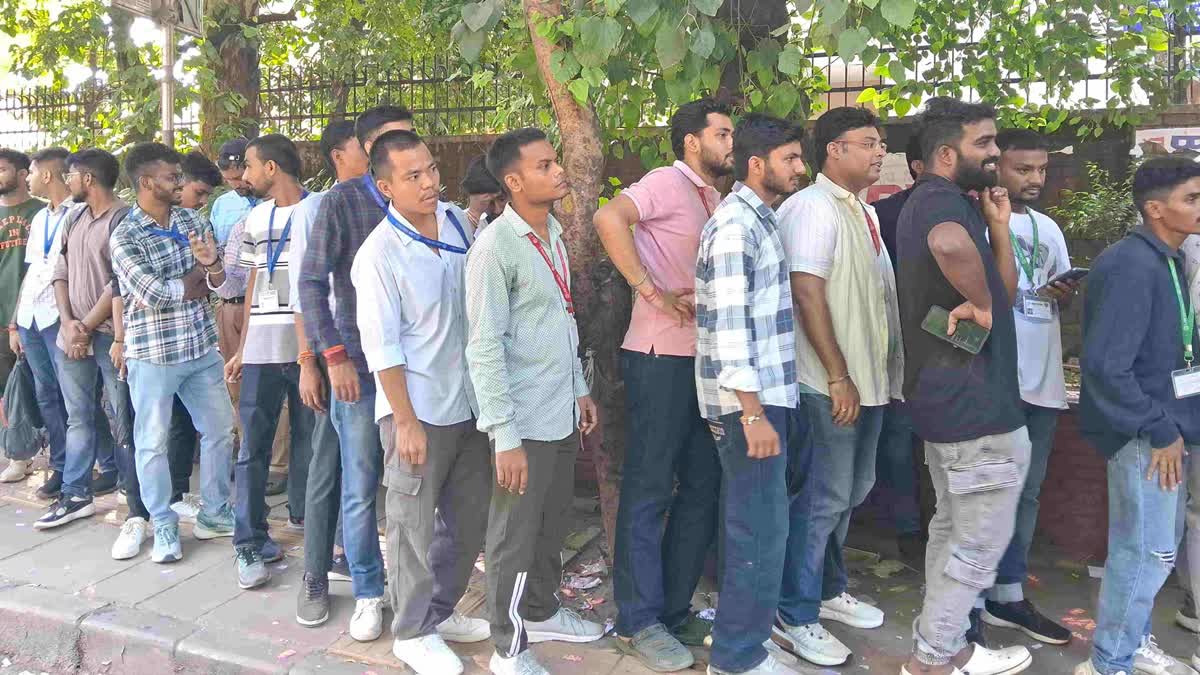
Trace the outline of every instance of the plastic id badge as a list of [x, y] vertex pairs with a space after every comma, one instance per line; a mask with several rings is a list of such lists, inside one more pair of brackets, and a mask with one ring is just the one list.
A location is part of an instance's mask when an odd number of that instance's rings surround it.
[[279, 310], [279, 304], [278, 291], [272, 288], [268, 287], [262, 290], [259, 294], [259, 308], [264, 311], [269, 312], [274, 312]]
[[1173, 371], [1171, 375], [1176, 398], [1179, 399], [1191, 397], [1200, 394], [1200, 366]]
[[1052, 301], [1032, 295], [1024, 295], [1024, 312], [1025, 316], [1031, 319], [1051, 321], [1053, 317]]

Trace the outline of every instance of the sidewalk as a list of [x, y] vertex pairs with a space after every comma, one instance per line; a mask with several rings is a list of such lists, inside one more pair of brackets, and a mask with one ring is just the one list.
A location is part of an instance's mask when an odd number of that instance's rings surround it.
[[[108, 554], [119, 527], [115, 495], [99, 498], [97, 517], [41, 533], [31, 528], [46, 506], [31, 495], [44, 478], [39, 471], [22, 484], [0, 485], [0, 653], [12, 660], [0, 673], [38, 672], [65, 673], [277, 673], [349, 675], [410, 673], [391, 656], [389, 636], [368, 644], [356, 643], [346, 633], [353, 602], [349, 583], [332, 582], [333, 607], [330, 621], [316, 629], [302, 627], [294, 621], [295, 600], [302, 572], [302, 539], [281, 526], [286, 510], [274, 499], [272, 532], [288, 552], [285, 560], [272, 566], [273, 580], [263, 589], [244, 591], [237, 588], [232, 548], [228, 539], [199, 542], [183, 527], [184, 560], [168, 566], [149, 562], [149, 544], [137, 559], [114, 562]], [[802, 668], [802, 673], [897, 673], [911, 646], [911, 623], [920, 605], [921, 576], [896, 562], [851, 551], [851, 593], [877, 603], [888, 613], [884, 627], [870, 631], [828, 626], [857, 653], [848, 665], [836, 669]], [[1027, 644], [1035, 650], [1032, 674], [1061, 675], [1085, 658], [1094, 626], [1094, 606], [1100, 582], [1090, 578], [1086, 565], [1051, 558], [1044, 550], [1035, 563], [1028, 594], [1050, 616], [1060, 618], [1074, 629], [1077, 638], [1065, 647], [1040, 646], [1010, 631], [988, 630], [992, 644]], [[594, 571], [601, 552], [593, 500], [579, 499], [571, 544], [581, 549], [568, 564], [568, 574], [592, 567], [579, 585], [602, 583], [590, 590], [568, 590], [573, 596], [563, 600], [593, 620], [604, 621], [614, 615], [609, 574]], [[616, 649], [611, 637], [590, 645], [538, 644], [533, 649], [554, 675], [646, 675], [648, 671]], [[1197, 638], [1174, 626], [1172, 619], [1181, 594], [1171, 581], [1159, 600], [1154, 623], [1166, 651], [1186, 659], [1195, 647]], [[455, 647], [472, 675], [484, 674], [493, 647], [488, 643]], [[474, 616], [484, 616], [482, 574], [477, 573], [459, 609]], [[852, 546], [892, 552], [891, 542], [858, 526], [852, 529]], [[697, 650], [697, 671], [707, 666], [707, 650]], [[713, 599], [705, 587], [696, 600], [701, 608]]]

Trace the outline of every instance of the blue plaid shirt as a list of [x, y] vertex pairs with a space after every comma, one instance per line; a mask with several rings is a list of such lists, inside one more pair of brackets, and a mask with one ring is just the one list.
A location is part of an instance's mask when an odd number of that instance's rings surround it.
[[[217, 345], [217, 334], [209, 303], [204, 298], [184, 300], [183, 276], [197, 265], [189, 246], [172, 238], [154, 233], [151, 229], [161, 229], [153, 218], [135, 206], [111, 235], [110, 245], [113, 268], [119, 284], [119, 292], [124, 299], [125, 355], [128, 359], [143, 360], [162, 365], [177, 364], [201, 357]], [[201, 237], [212, 230], [210, 224], [194, 211], [172, 207], [170, 214], [170, 227], [184, 234], [195, 230]]]
[[793, 307], [787, 264], [774, 213], [751, 188], [742, 185], [726, 197], [702, 230], [696, 273], [696, 316], [698, 332], [696, 367], [698, 399], [702, 414], [710, 421], [743, 410], [734, 391], [757, 392], [762, 405], [795, 408], [798, 396]]

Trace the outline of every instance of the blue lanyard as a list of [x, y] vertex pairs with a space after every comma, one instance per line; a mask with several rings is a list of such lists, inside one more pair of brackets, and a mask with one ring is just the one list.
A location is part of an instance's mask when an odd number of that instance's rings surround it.
[[465, 232], [453, 212], [447, 210], [446, 215], [459, 234], [464, 244], [462, 247], [456, 246], [426, 237], [408, 227], [393, 215], [392, 211], [389, 207], [386, 216], [388, 221], [398, 230], [413, 239], [428, 246], [454, 253], [463, 254], [467, 253], [469, 245]]
[[49, 254], [52, 249], [52, 244], [62, 222], [70, 210], [65, 208], [55, 224], [52, 233], [49, 229], [50, 214], [51, 210], [47, 208], [44, 221], [44, 240], [43, 244], [44, 250], [44, 261], [48, 259]]
[[287, 220], [278, 242], [278, 248], [273, 248], [273, 226], [277, 205], [273, 205], [269, 217], [267, 247], [267, 260], [268, 282], [269, 283], [284, 249], [285, 243], [289, 240], [290, 230], [295, 211], [309, 194], [307, 190], [304, 190], [300, 200], [294, 207]]
[[362, 182], [366, 187], [369, 192], [380, 209], [386, 213], [389, 211], [387, 202], [379, 191], [377, 187], [373, 182], [371, 174], [369, 172], [361, 178]]
[[151, 233], [158, 236], [171, 238], [185, 246], [190, 246], [188, 236], [178, 231], [176, 224], [172, 221], [170, 230], [154, 227], [147, 228]]

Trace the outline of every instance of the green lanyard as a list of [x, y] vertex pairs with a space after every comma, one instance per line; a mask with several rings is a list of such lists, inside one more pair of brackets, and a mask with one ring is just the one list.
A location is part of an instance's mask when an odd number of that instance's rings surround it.
[[1039, 246], [1039, 238], [1037, 222], [1031, 210], [1028, 214], [1031, 221], [1032, 229], [1032, 244], [1033, 256], [1032, 260], [1028, 257], [1019, 245], [1017, 237], [1010, 232], [1010, 238], [1016, 257], [1030, 284], [1034, 284], [1035, 263]]
[[1168, 259], [1169, 270], [1173, 282], [1179, 308], [1181, 324], [1181, 335], [1184, 348], [1184, 356], [1186, 367], [1190, 368], [1193, 361], [1193, 339], [1195, 324], [1195, 308], [1185, 302], [1178, 276], [1177, 262], [1173, 259]]

